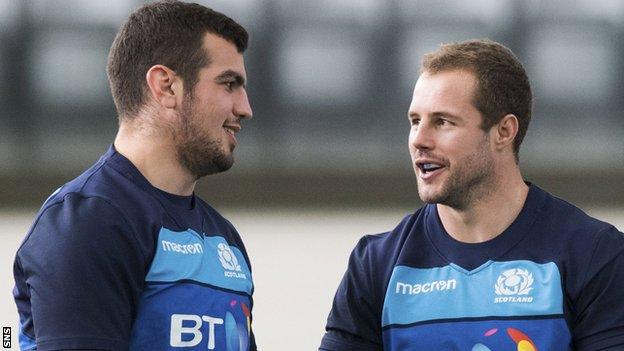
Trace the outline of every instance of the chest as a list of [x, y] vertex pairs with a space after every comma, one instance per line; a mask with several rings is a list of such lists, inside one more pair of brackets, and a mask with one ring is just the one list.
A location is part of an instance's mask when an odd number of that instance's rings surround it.
[[529, 261], [494, 262], [489, 261], [472, 271], [467, 271], [458, 266], [451, 264], [443, 267], [419, 268], [396, 266], [393, 271], [385, 295], [382, 317], [384, 348], [388, 350], [408, 350], [431, 349], [482, 351], [512, 349], [531, 351], [536, 350], [569, 350], [570, 334], [563, 317], [563, 299], [560, 272], [553, 262], [541, 264]]
[[180, 232], [162, 228], [158, 235], [153, 261], [145, 279], [145, 288], [141, 297], [133, 327], [131, 349], [172, 350], [193, 348], [213, 350], [248, 350], [251, 342], [251, 315], [253, 282], [249, 266], [241, 250], [229, 243], [223, 235], [205, 235], [189, 230]]

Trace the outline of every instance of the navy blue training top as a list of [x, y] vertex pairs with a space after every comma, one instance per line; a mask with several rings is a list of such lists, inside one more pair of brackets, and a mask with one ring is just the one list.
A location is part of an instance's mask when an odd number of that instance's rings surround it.
[[26, 350], [92, 349], [111, 350], [166, 350], [193, 349], [239, 351], [256, 350], [251, 324], [251, 317], [253, 285], [249, 260], [240, 236], [231, 224], [197, 196], [178, 196], [164, 192], [152, 186], [131, 163], [111, 146], [107, 153], [90, 169], [55, 192], [43, 205], [16, 256], [14, 266], [15, 285], [14, 294], [20, 318], [20, 349]]
[[502, 234], [486, 242], [475, 244], [460, 243], [448, 234], [441, 223], [435, 205], [429, 204], [407, 217], [391, 232], [363, 237], [352, 252], [346, 273], [336, 293], [320, 349], [327, 351], [428, 350], [457, 350], [480, 351], [515, 350], [531, 351], [542, 350], [624, 350], [624, 235], [613, 226], [590, 217], [577, 208], [531, 184], [526, 202], [518, 217]]

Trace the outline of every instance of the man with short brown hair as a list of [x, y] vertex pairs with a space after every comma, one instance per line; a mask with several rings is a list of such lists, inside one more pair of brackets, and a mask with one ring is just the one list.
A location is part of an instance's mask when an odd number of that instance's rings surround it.
[[410, 125], [409, 148], [418, 184], [418, 193], [425, 206], [408, 216], [392, 231], [363, 237], [352, 253], [347, 271], [337, 291], [320, 349], [325, 351], [412, 350], [609, 350], [624, 349], [624, 303], [621, 298], [624, 285], [624, 236], [613, 226], [590, 217], [578, 208], [523, 180], [518, 163], [518, 151], [531, 117], [531, 89], [524, 69], [510, 50], [490, 40], [474, 40], [444, 45], [438, 51], [425, 56], [408, 114]]
[[179, 348], [213, 350], [257, 350], [251, 326], [253, 284], [249, 259], [242, 241], [235, 228], [215, 210], [194, 194], [195, 184], [200, 177], [228, 170], [233, 165], [233, 153], [242, 121], [253, 117], [246, 90], [246, 73], [242, 54], [247, 46], [248, 35], [244, 28], [223, 14], [199, 5], [173, 1], [146, 4], [133, 13], [119, 31], [110, 51], [108, 75], [119, 118], [119, 129], [114, 143], [94, 166], [53, 193], [40, 210], [31, 229], [17, 253], [14, 266], [15, 285], [14, 294], [20, 317], [20, 347], [24, 350], [63, 350], [67, 349], [114, 350], [174, 350]]

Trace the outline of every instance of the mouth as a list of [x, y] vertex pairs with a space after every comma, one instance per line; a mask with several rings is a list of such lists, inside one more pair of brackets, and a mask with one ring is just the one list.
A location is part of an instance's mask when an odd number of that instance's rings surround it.
[[224, 123], [223, 127], [224, 131], [236, 142], [236, 139], [235, 134], [241, 130], [241, 126], [239, 125], [233, 124], [229, 124], [225, 125]]
[[421, 161], [417, 161], [416, 164], [420, 174], [420, 177], [425, 180], [431, 179], [441, 173], [446, 167], [445, 165], [435, 161], [429, 160], [425, 160]]

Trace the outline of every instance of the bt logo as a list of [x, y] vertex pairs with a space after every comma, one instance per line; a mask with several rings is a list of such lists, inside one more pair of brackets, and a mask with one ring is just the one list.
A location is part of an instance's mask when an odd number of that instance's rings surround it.
[[[209, 316], [202, 316], [183, 314], [173, 314], [171, 317], [171, 322], [170, 345], [173, 347], [192, 347], [198, 345], [203, 339], [202, 333], [200, 330], [202, 326], [202, 321], [208, 323], [208, 349], [211, 350], [215, 349], [215, 325], [221, 325], [224, 321], [223, 319]], [[189, 334], [193, 335], [193, 339], [186, 341], [182, 340], [182, 335], [190, 335]], [[194, 325], [190, 327], [183, 327], [185, 321], [190, 322], [194, 322]]]
[[[249, 349], [251, 328], [251, 315], [250, 310], [246, 304], [235, 300], [231, 300], [226, 309], [224, 318], [215, 317], [206, 315], [180, 314], [173, 314], [171, 318], [170, 341], [170, 346], [189, 348], [198, 346], [206, 336], [208, 337], [207, 344], [207, 350], [213, 350], [219, 345], [225, 344], [225, 351], [246, 351]], [[219, 346], [219, 349], [223, 349], [223, 346]]]

